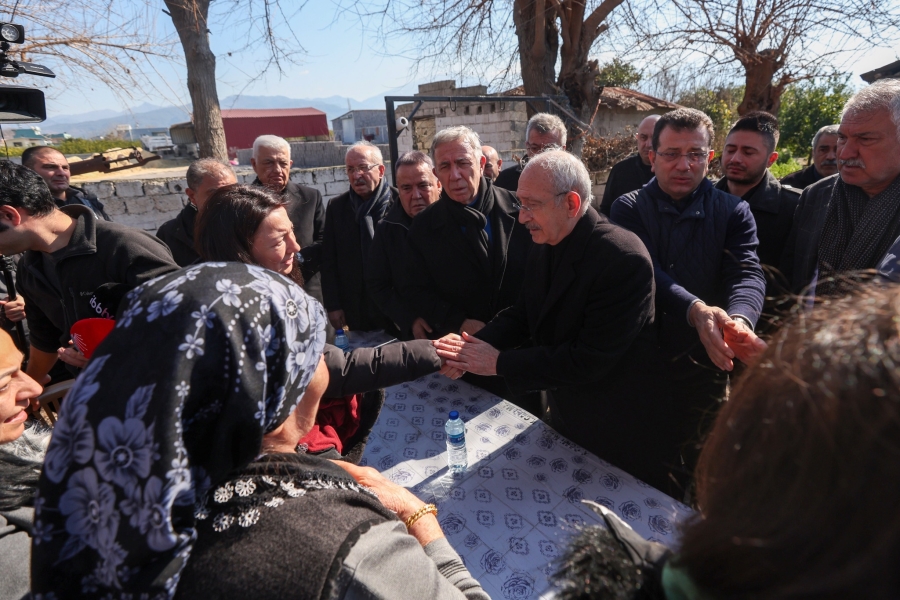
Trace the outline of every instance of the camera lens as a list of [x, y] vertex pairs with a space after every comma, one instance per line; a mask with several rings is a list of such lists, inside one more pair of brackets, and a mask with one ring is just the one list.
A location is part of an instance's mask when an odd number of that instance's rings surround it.
[[0, 38], [8, 42], [16, 42], [19, 38], [19, 30], [14, 26], [10, 24], [4, 24], [0, 29]]

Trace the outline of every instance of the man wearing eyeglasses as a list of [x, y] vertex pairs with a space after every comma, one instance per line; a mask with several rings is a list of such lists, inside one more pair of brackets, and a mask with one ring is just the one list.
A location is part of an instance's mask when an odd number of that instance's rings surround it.
[[528, 122], [526, 126], [526, 141], [525, 146], [526, 156], [521, 162], [501, 171], [494, 181], [494, 186], [514, 192], [517, 190], [519, 178], [525, 164], [531, 157], [549, 147], [555, 147], [564, 148], [567, 140], [567, 134], [565, 123], [557, 116], [547, 113], [536, 113]]
[[267, 187], [275, 193], [283, 195], [287, 202], [287, 212], [293, 226], [296, 239], [300, 247], [301, 269], [305, 283], [304, 290], [319, 301], [323, 301], [321, 277], [319, 273], [322, 259], [322, 245], [325, 223], [325, 211], [321, 191], [289, 180], [292, 163], [290, 144], [283, 138], [272, 135], [258, 136], [254, 142], [252, 152], [251, 165], [257, 176], [253, 184]]
[[384, 177], [385, 170], [382, 154], [378, 147], [367, 141], [361, 141], [352, 145], [345, 156], [345, 164], [350, 186], [348, 191], [330, 200], [327, 207], [322, 262], [322, 279], [324, 302], [330, 324], [337, 329], [346, 326], [353, 330], [364, 331], [382, 329], [390, 326], [390, 322], [374, 303], [365, 285], [365, 266], [371, 251], [376, 227], [387, 213], [393, 202], [398, 201], [397, 190], [389, 185]]
[[[679, 109], [661, 116], [654, 128], [650, 158], [656, 177], [649, 184], [614, 201], [611, 212], [612, 221], [638, 234], [653, 259], [656, 284], [656, 308], [662, 356], [679, 415], [672, 426], [683, 442], [697, 442], [704, 429], [703, 415], [710, 417], [726, 391], [727, 373], [734, 368], [734, 359], [752, 363], [766, 346], [753, 332], [763, 306], [766, 282], [756, 253], [758, 242], [755, 223], [748, 202], [716, 188], [706, 177], [713, 153], [714, 127], [708, 116], [695, 109]], [[683, 455], [690, 473], [696, 460], [696, 447], [692, 446]]]
[[642, 120], [635, 134], [635, 138], [637, 142], [637, 153], [630, 156], [614, 165], [609, 174], [599, 208], [595, 205], [597, 210], [608, 217], [613, 202], [621, 196], [629, 192], [639, 189], [648, 183], [653, 177], [652, 167], [650, 163], [649, 153], [652, 147], [652, 139], [653, 129], [660, 116], [656, 115], [650, 115]]
[[518, 220], [529, 232], [536, 247], [529, 253], [524, 284], [516, 303], [493, 318], [476, 334], [449, 335], [435, 342], [438, 353], [451, 367], [481, 375], [500, 375], [514, 391], [544, 390], [547, 406], [541, 416], [566, 437], [657, 488], [667, 489], [670, 483], [668, 466], [675, 464], [678, 453], [667, 432], [669, 403], [662, 401], [657, 379], [650, 366], [657, 356], [654, 327], [654, 285], [652, 260], [640, 239], [631, 232], [613, 225], [591, 207], [591, 178], [581, 160], [561, 150], [549, 150], [535, 156], [523, 169], [518, 191], [520, 205]]

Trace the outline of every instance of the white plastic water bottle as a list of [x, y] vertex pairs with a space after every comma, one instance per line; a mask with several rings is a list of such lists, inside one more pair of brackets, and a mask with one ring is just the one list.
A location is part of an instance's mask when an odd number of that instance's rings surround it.
[[448, 463], [451, 474], [456, 475], [464, 473], [467, 468], [467, 454], [465, 436], [465, 424], [459, 417], [459, 412], [454, 410], [449, 413], [449, 419], [445, 425], [445, 429], [447, 437]]
[[338, 348], [345, 352], [350, 352], [350, 347], [349, 340], [343, 328], [336, 330], [334, 341], [334, 345]]

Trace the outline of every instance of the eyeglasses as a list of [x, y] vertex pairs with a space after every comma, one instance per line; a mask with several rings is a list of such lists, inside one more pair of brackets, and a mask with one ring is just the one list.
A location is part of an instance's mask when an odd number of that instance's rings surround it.
[[362, 165], [355, 167], [346, 166], [346, 171], [348, 175], [352, 176], [357, 173], [362, 174], [367, 173], [367, 172], [380, 165], [374, 164], [372, 165]]
[[561, 145], [553, 143], [543, 144], [535, 144], [526, 142], [525, 147], [526, 151], [532, 154], [536, 154], [540, 153], [544, 151], [552, 150], [556, 150], [563, 149]]
[[[514, 208], [519, 211], [523, 211], [529, 213], [533, 213], [541, 210], [546, 204], [546, 203], [535, 204], [530, 206], [527, 206], [517, 201], [512, 204]], [[554, 194], [554, 198], [565, 195], [569, 193], [568, 191]]]
[[683, 157], [687, 158], [689, 164], [697, 164], [704, 160], [706, 160], [709, 154], [709, 150], [703, 150], [705, 151], [689, 152], [684, 154], [677, 152], [657, 152], [656, 155], [665, 161], [671, 163], [678, 161]]

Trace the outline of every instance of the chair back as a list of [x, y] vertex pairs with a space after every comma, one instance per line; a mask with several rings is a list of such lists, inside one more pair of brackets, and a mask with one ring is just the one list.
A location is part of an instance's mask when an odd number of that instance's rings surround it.
[[40, 410], [39, 417], [51, 426], [55, 425], [59, 414], [60, 403], [65, 397], [74, 383], [75, 379], [70, 379], [47, 387], [39, 397]]

